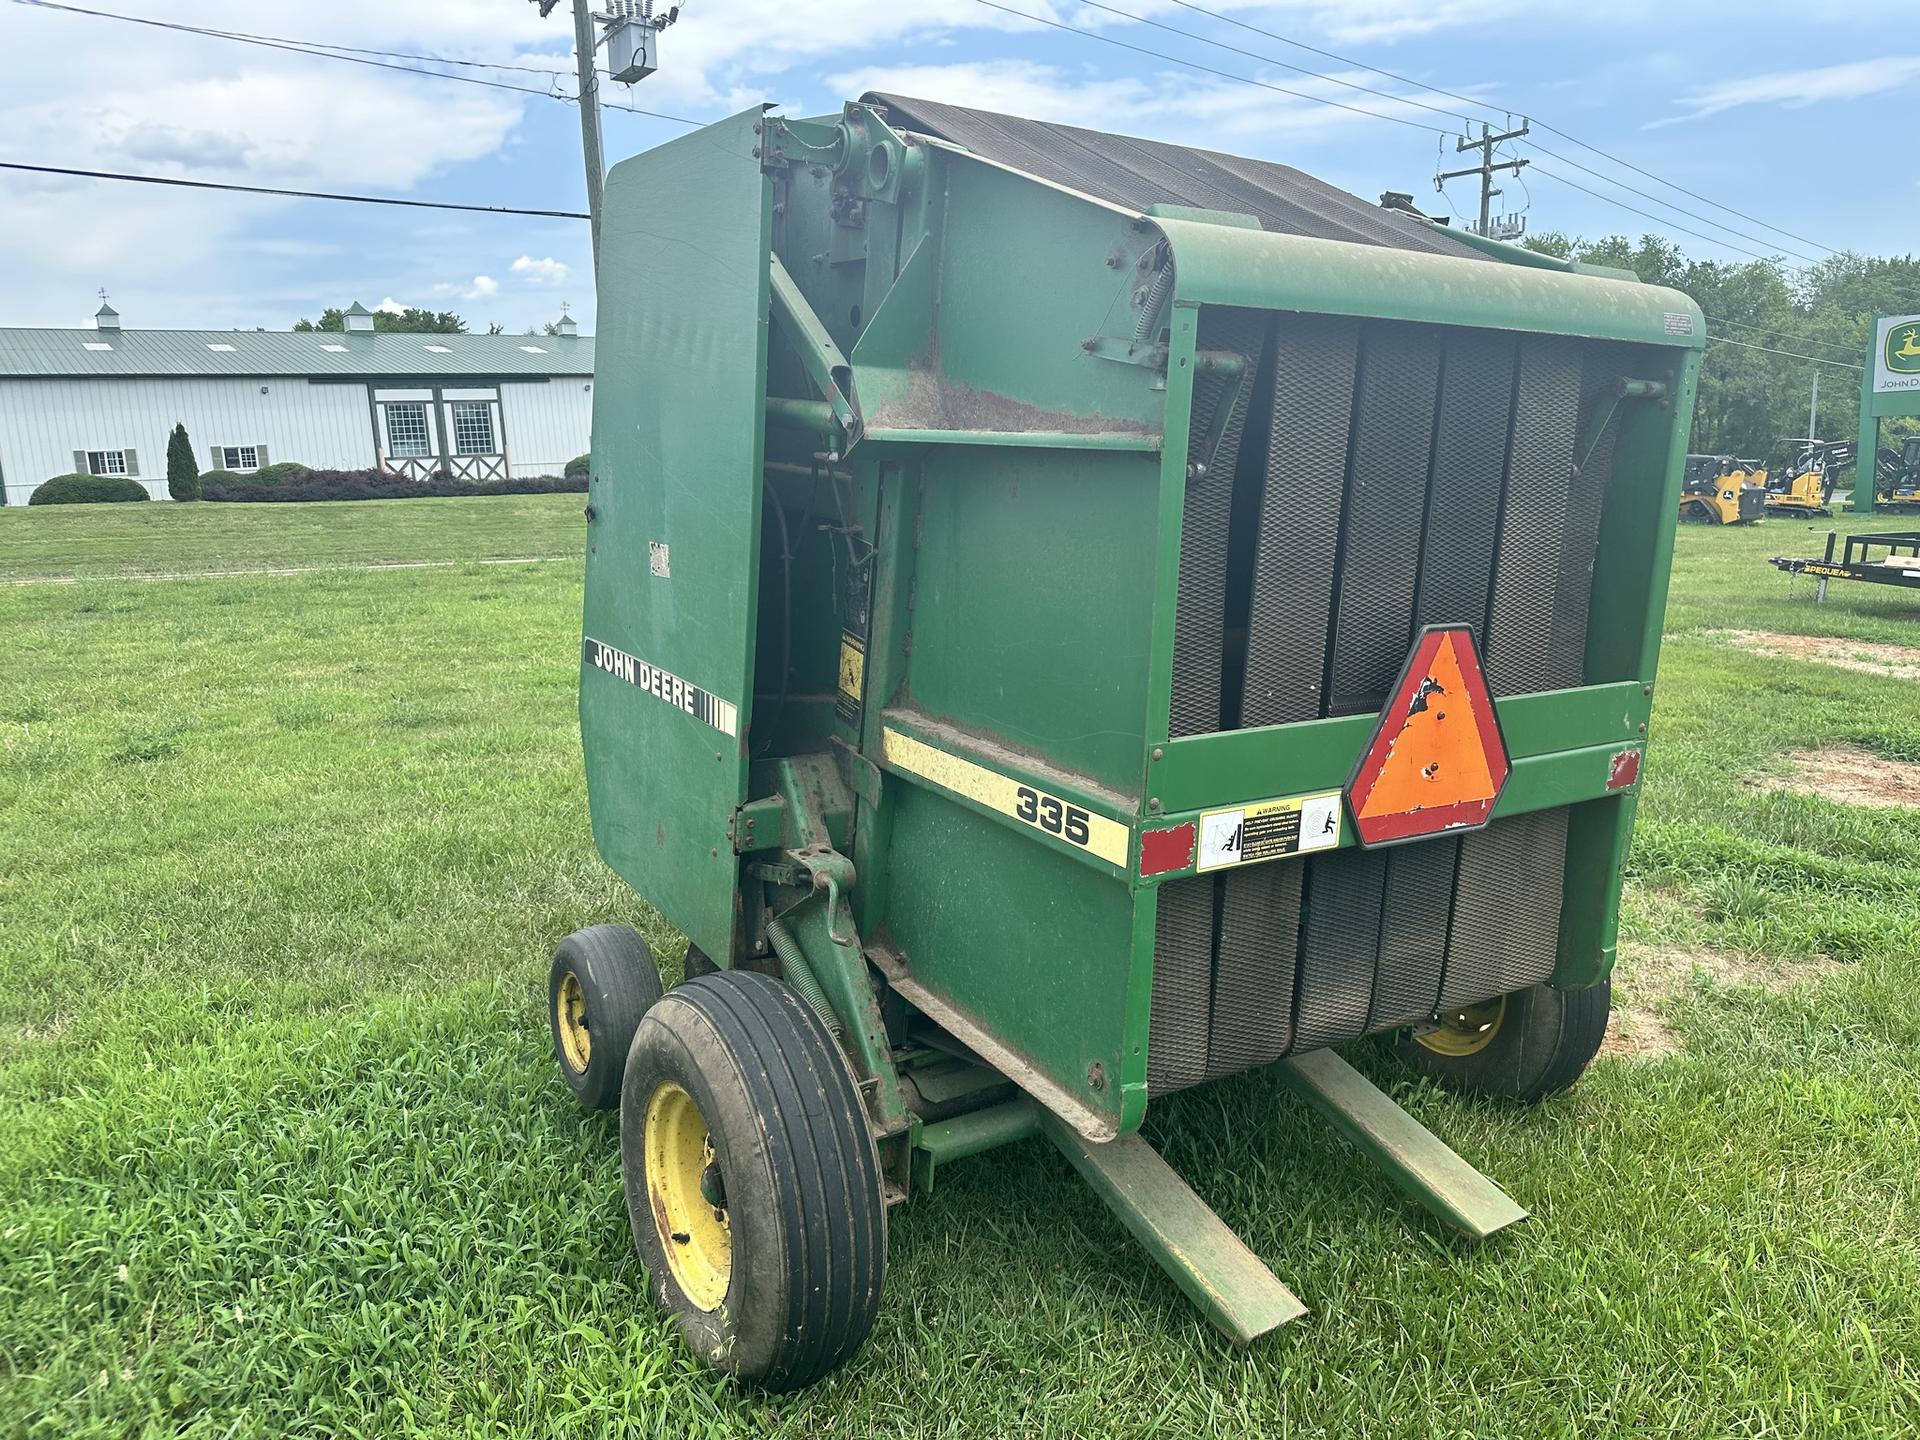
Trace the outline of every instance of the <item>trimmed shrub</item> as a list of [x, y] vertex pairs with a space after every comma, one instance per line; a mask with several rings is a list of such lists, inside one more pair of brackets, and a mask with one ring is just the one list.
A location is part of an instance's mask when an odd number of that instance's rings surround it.
[[563, 471], [564, 476], [568, 478], [585, 478], [589, 473], [591, 457], [589, 452], [575, 457], [567, 462]]
[[455, 480], [442, 472], [424, 481], [377, 469], [354, 471], [311, 471], [279, 483], [259, 483], [249, 476], [203, 476], [203, 499], [242, 503], [339, 501], [586, 492], [587, 477], [534, 476], [495, 481]]
[[116, 503], [149, 500], [149, 493], [138, 481], [122, 476], [103, 476], [75, 473], [51, 478], [36, 488], [29, 497], [28, 505], [95, 503]]
[[200, 492], [200, 474], [192, 445], [183, 422], [177, 422], [170, 435], [167, 448], [167, 484], [170, 498], [176, 501], [198, 500]]
[[314, 473], [310, 467], [298, 462], [282, 461], [260, 467], [244, 478], [256, 484], [278, 484]]
[[252, 478], [251, 474], [220, 469], [204, 471], [200, 479], [204, 499], [205, 487], [209, 484], [240, 484], [251, 483]]

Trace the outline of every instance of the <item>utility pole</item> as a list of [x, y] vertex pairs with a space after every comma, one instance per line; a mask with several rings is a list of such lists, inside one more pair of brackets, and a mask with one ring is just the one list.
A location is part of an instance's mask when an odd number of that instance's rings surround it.
[[573, 0], [573, 18], [579, 89], [579, 105], [593, 258], [597, 275], [600, 249], [603, 183], [605, 174], [601, 134], [597, 63], [597, 38], [589, 0]]
[[[656, 65], [656, 39], [659, 32], [675, 22], [680, 14], [678, 4], [656, 17], [653, 12], [653, 0], [608, 0], [610, 14], [595, 15], [591, 0], [572, 0], [572, 5], [584, 166], [594, 262], [597, 270], [600, 247], [605, 166], [600, 121], [597, 26], [606, 25], [612, 79], [630, 84], [654, 72]], [[559, 0], [534, 0], [542, 19], [549, 17]]]
[[1473, 175], [1480, 177], [1479, 221], [1474, 233], [1489, 238], [1492, 234], [1491, 199], [1504, 192], [1492, 185], [1493, 176], [1500, 171], [1511, 171], [1516, 174], [1531, 162], [1524, 158], [1495, 162], [1494, 151], [1497, 144], [1526, 137], [1530, 132], [1530, 126], [1524, 118], [1517, 129], [1495, 133], [1483, 121], [1481, 137], [1475, 138], [1469, 134], [1458, 137], [1456, 153], [1478, 148], [1482, 155], [1481, 164], [1468, 168], [1436, 174], [1433, 180], [1438, 191], [1446, 180]]
[[1808, 431], [1810, 445], [1817, 442], [1817, 411], [1820, 375], [1820, 366], [1816, 363], [1813, 368]]

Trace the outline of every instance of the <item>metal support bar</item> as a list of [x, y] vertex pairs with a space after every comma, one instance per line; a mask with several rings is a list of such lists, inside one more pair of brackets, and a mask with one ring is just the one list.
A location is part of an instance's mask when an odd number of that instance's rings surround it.
[[765, 403], [767, 417], [771, 422], [810, 431], [818, 435], [837, 438], [839, 431], [834, 411], [827, 401], [768, 396]]
[[1478, 1240], [1527, 1217], [1526, 1211], [1333, 1051], [1321, 1050], [1287, 1059], [1278, 1068], [1283, 1078], [1317, 1108], [1364, 1154], [1379, 1164], [1398, 1187], [1451, 1226]]
[[788, 334], [808, 375], [820, 390], [846, 442], [842, 454], [859, 438], [863, 424], [853, 394], [853, 378], [850, 364], [777, 255], [769, 255], [772, 307]]
[[951, 1162], [1022, 1140], [1040, 1132], [1040, 1108], [1030, 1099], [1020, 1098], [922, 1125], [915, 1138], [911, 1167], [916, 1188], [925, 1194], [932, 1191], [938, 1169]]
[[1306, 1307], [1137, 1133], [1105, 1144], [1090, 1144], [1048, 1116], [1041, 1126], [1112, 1211], [1210, 1321], [1241, 1346], [1306, 1313]]

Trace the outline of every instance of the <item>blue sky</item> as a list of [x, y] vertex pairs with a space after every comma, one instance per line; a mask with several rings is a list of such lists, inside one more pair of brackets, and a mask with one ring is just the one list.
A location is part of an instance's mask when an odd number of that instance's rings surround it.
[[[1874, 4], [1561, 4], [1512, 0], [1201, 0], [1219, 19], [1172, 0], [996, 0], [1084, 33], [1042, 28], [974, 0], [684, 0], [682, 20], [661, 38], [662, 72], [610, 100], [708, 121], [767, 98], [795, 113], [822, 113], [871, 86], [1286, 161], [1368, 198], [1400, 188], [1434, 211], [1472, 212], [1471, 181], [1434, 196], [1430, 179], [1468, 115], [1527, 114], [1702, 197], [1688, 196], [1542, 130], [1519, 149], [1537, 162], [1497, 205], [1528, 212], [1529, 226], [1590, 236], [1660, 230], [1692, 253], [1730, 259], [1785, 250], [1791, 264], [1835, 248], [1894, 254], [1920, 250], [1920, 182], [1911, 156], [1920, 102], [1920, 33], [1907, 0]], [[0, 1], [0, 53], [11, 60], [0, 104], [0, 160], [539, 208], [583, 209], [577, 110], [553, 99]], [[590, 330], [594, 307], [586, 225], [577, 222], [410, 211], [0, 174], [0, 325], [83, 325], [105, 287], [130, 327], [278, 327], [351, 300], [456, 309], [478, 330], [491, 320], [516, 331], [557, 315], [564, 301]], [[530, 67], [456, 72], [546, 91], [571, 84], [566, 2], [544, 23], [528, 0], [194, 0], [81, 0], [88, 8], [271, 36]], [[686, 126], [612, 110], [605, 121], [610, 162], [684, 132]], [[1482, 102], [1475, 107], [1360, 68], [1363, 64]], [[1249, 31], [1231, 20], [1346, 56], [1346, 64]], [[1708, 204], [1710, 200], [1807, 238], [1793, 239]], [[1408, 124], [1334, 108], [1323, 99], [1385, 112]], [[1183, 60], [1311, 98], [1191, 69]], [[1148, 19], [1249, 53], [1151, 28]], [[1364, 85], [1447, 113], [1363, 94]], [[1631, 195], [1570, 161], [1647, 192]]]

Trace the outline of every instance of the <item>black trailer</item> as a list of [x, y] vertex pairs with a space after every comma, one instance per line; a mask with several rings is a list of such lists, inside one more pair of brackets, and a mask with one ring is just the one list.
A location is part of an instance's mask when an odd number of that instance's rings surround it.
[[1920, 590], [1920, 531], [1885, 532], [1847, 536], [1839, 559], [1834, 553], [1841, 538], [1836, 531], [1829, 531], [1823, 558], [1772, 557], [1769, 563], [1791, 575], [1808, 574], [1818, 579], [1815, 601], [1824, 601], [1829, 579], [1847, 579]]

